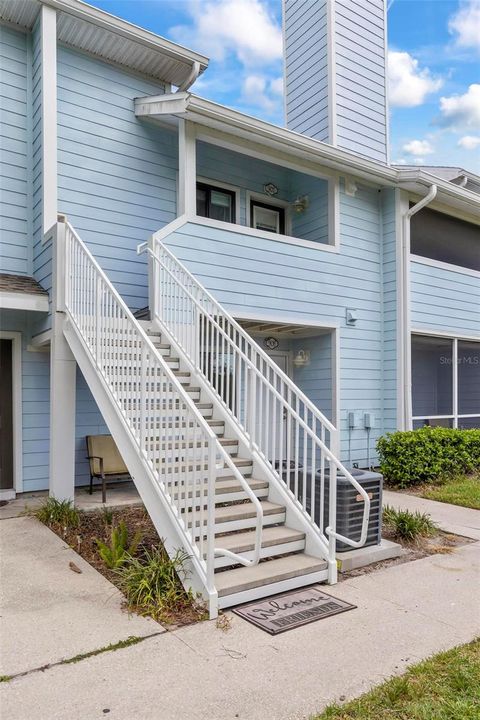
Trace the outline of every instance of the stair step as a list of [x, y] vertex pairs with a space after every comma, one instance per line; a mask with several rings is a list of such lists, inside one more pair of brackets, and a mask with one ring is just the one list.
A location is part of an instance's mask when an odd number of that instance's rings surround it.
[[[312, 578], [315, 574], [326, 572], [327, 564], [324, 560], [310, 556], [304, 553], [299, 553], [263, 562], [251, 567], [242, 566], [215, 574], [215, 584], [219, 597], [231, 596], [250, 591], [256, 588], [279, 584], [293, 578], [304, 578], [304, 584], [318, 581]], [[276, 592], [282, 592], [279, 588]]]
[[[261, 559], [279, 556], [290, 553], [304, 552], [305, 544], [305, 532], [282, 526], [271, 526], [263, 528], [260, 555]], [[253, 558], [256, 536], [255, 529], [243, 532], [234, 533], [216, 538], [216, 548], [222, 548], [241, 555], [248, 560]], [[228, 567], [234, 565], [232, 559], [226, 556], [215, 556], [215, 568]]]
[[[232, 531], [254, 527], [256, 518], [256, 510], [253, 502], [245, 502], [247, 503], [233, 504], [215, 508], [215, 524], [216, 532], [224, 533]], [[280, 505], [269, 501], [261, 501], [261, 505], [263, 510], [263, 521], [264, 525], [269, 525], [283, 523], [285, 520], [285, 506]]]
[[[242, 475], [247, 476], [251, 474], [253, 469], [253, 461], [250, 459], [236, 457], [232, 457], [232, 461], [237, 468], [242, 474]], [[225, 478], [230, 476], [232, 471], [228, 465], [224, 465], [224, 468], [218, 469], [216, 474], [217, 478]]]
[[[224, 479], [217, 479], [215, 487], [216, 497], [216, 503], [222, 503], [240, 501], [246, 499], [245, 491], [236, 478], [231, 477]], [[254, 478], [248, 478], [247, 482], [258, 498], [264, 498], [268, 497], [268, 493], [269, 485], [268, 481]]]

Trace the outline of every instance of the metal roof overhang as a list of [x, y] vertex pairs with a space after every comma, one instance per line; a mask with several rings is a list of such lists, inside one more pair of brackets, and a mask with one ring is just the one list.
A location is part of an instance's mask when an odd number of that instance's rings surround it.
[[0, 0], [0, 20], [31, 30], [42, 4], [49, 6], [57, 10], [57, 35], [60, 42], [135, 71], [145, 74], [161, 82], [165, 82], [180, 87], [188, 82], [197, 68], [200, 75], [208, 65], [208, 58], [185, 48], [146, 30], [78, 0]]
[[197, 137], [208, 141], [208, 129], [214, 130], [218, 144], [233, 145], [238, 137], [264, 151], [268, 148], [272, 150], [272, 161], [283, 154], [316, 166], [366, 180], [370, 183], [382, 186], [399, 186], [417, 195], [424, 195], [432, 183], [438, 186], [437, 201], [480, 219], [480, 196], [434, 175], [420, 170], [403, 170], [360, 157], [352, 153], [220, 105], [187, 92], [179, 93], [139, 98], [135, 100], [135, 114], [139, 117], [165, 122], [174, 118], [187, 119], [207, 129], [203, 137], [201, 129]]

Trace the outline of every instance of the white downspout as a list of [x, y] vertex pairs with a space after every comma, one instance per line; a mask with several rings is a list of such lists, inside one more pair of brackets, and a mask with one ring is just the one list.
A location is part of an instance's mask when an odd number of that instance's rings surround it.
[[178, 88], [176, 92], [180, 92], [187, 91], [191, 87], [198, 77], [200, 73], [200, 63], [197, 61], [193, 61], [192, 68], [190, 73], [186, 79]]
[[432, 184], [426, 196], [403, 214], [403, 241], [402, 245], [403, 263], [403, 367], [404, 389], [403, 395], [404, 409], [404, 418], [405, 430], [412, 430], [412, 388], [411, 365], [411, 310], [410, 255], [410, 218], [433, 201], [437, 194], [437, 186]]

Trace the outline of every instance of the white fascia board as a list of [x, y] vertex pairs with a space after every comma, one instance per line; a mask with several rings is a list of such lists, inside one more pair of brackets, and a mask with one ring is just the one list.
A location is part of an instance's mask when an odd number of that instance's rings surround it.
[[42, 4], [47, 5], [56, 9], [94, 24], [99, 27], [115, 33], [124, 38], [128, 39], [151, 49], [159, 51], [175, 60], [192, 64], [197, 61], [201, 67], [201, 71], [205, 70], [209, 62], [207, 57], [168, 40], [138, 26], [78, 0], [41, 0]]
[[154, 117], [158, 115], [174, 115], [183, 117], [187, 111], [188, 101], [188, 93], [184, 92], [180, 92], [170, 95], [160, 95], [148, 97], [135, 98], [134, 109], [135, 115], [139, 117]]
[[41, 312], [48, 312], [49, 308], [49, 301], [48, 296], [34, 293], [20, 293], [8, 291], [0, 291], [0, 309], [23, 310]]

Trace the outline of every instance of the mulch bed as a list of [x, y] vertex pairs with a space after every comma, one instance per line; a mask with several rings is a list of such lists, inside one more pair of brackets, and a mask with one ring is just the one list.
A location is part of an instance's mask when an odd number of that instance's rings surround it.
[[[163, 543], [156, 530], [144, 506], [114, 507], [106, 511], [80, 511], [80, 526], [71, 530], [56, 526], [50, 528], [58, 535], [91, 565], [114, 585], [119, 588], [119, 579], [117, 574], [112, 570], [106, 567], [99, 554], [95, 540], [99, 539], [109, 544], [112, 527], [124, 521], [131, 539], [138, 530], [143, 537], [135, 555], [141, 559], [145, 550], [151, 551], [152, 547], [163, 547]], [[204, 604], [192, 602], [186, 593], [180, 591], [180, 601], [176, 607], [158, 617], [153, 618], [172, 630], [180, 626], [191, 624], [206, 618]], [[140, 614], [151, 615], [140, 608], [127, 608]], [[179, 588], [183, 587], [179, 579]], [[125, 600], [125, 609], [127, 605]]]

